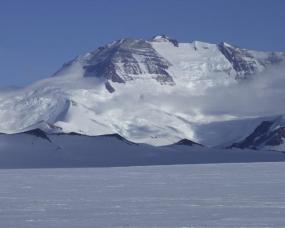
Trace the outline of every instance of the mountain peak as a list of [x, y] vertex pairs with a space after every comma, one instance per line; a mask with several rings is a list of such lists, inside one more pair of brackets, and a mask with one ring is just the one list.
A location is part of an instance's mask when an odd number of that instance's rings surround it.
[[230, 47], [235, 47], [227, 42], [222, 41], [222, 43], [221, 41], [219, 45], [221, 46]]
[[179, 42], [177, 40], [173, 39], [166, 35], [162, 34], [163, 35], [157, 35], [153, 37], [152, 37], [151, 41], [154, 42], [169, 42], [173, 44], [173, 45], [177, 47], [179, 46]]

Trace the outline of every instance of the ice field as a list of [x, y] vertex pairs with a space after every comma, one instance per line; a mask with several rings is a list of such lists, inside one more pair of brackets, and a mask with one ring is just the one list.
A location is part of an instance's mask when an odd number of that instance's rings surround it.
[[284, 175], [285, 163], [244, 163], [240, 164], [216, 164], [194, 165], [154, 166], [113, 168], [51, 169], [0, 169], [0, 227], [42, 228], [53, 227], [63, 228], [114, 227], [265, 227], [280, 227], [285, 225], [285, 180]]

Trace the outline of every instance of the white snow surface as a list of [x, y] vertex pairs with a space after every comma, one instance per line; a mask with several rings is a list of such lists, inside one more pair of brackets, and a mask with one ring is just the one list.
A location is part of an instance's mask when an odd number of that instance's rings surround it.
[[231, 64], [219, 50], [216, 44], [212, 44], [196, 41], [192, 43], [180, 43], [179, 47], [175, 47], [172, 43], [168, 42], [153, 42], [152, 44], [156, 51], [167, 59], [172, 65], [169, 69], [170, 74], [175, 76], [175, 81], [178, 85], [194, 90], [196, 94], [198, 91], [202, 92], [205, 88], [217, 85], [226, 85], [231, 83], [235, 83], [234, 77], [228, 74], [234, 71]]
[[[105, 87], [106, 80], [99, 78], [83, 78], [83, 63], [90, 58], [90, 53], [80, 56], [67, 67], [58, 73], [60, 77], [54, 77], [34, 83], [30, 86], [7, 93], [0, 93], [0, 133], [15, 133], [38, 127], [49, 126], [66, 133], [75, 132], [92, 136], [106, 134], [117, 133], [134, 142], [162, 145], [170, 144], [184, 138], [210, 145], [224, 144], [246, 136], [245, 130], [249, 124], [253, 130], [261, 121], [263, 116], [267, 118], [285, 112], [283, 107], [284, 87], [284, 67], [269, 69], [258, 75], [252, 80], [240, 83], [235, 80], [233, 68], [227, 59], [219, 52], [217, 45], [196, 41], [192, 43], [181, 43], [176, 47], [166, 40], [150, 42], [151, 46], [171, 64], [168, 70], [173, 77], [175, 84], [171, 85], [166, 84], [162, 85], [147, 75], [141, 77], [137, 80], [132, 80], [125, 83], [109, 83], [115, 89], [115, 93], [109, 93]], [[238, 120], [235, 125], [239, 130], [234, 134], [227, 134], [223, 129], [228, 129], [228, 121]], [[219, 125], [219, 129], [211, 134], [200, 129], [209, 129], [214, 125]], [[269, 54], [251, 51], [261, 58], [265, 58]], [[238, 121], [249, 118], [256, 119], [250, 124], [246, 121]]]
[[284, 195], [285, 181], [284, 177], [285, 163], [252, 163], [250, 164], [220, 164], [138, 167], [111, 168], [69, 169], [16, 169], [0, 170], [0, 180], [1, 184], [0, 193], [1, 203], [0, 226], [7, 228], [19, 227], [24, 228], [75, 228], [82, 227], [86, 228], [107, 227], [216, 227], [283, 227], [285, 223], [285, 199]]

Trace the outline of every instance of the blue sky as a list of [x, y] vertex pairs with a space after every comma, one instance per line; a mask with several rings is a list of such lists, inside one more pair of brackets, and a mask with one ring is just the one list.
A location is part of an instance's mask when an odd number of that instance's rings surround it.
[[94, 49], [111, 41], [125, 37], [149, 38], [156, 34], [166, 34], [181, 41], [189, 41], [198, 40], [216, 43], [222, 41], [226, 41], [247, 48], [265, 50], [276, 50], [285, 51], [285, 31], [284, 27], [285, 17], [285, 0], [279, 0], [151, 0], [44, 0], [0, 0], [0, 86], [15, 85], [19, 86], [26, 85], [34, 81], [47, 77], [57, 70], [62, 64], [78, 55]]

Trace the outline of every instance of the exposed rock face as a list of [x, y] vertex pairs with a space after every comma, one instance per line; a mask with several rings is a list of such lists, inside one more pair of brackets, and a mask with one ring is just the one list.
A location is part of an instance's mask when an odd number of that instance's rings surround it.
[[199, 146], [203, 147], [204, 146], [200, 144], [188, 139], [183, 139], [181, 140], [174, 144], [174, 145], [178, 145], [191, 146]]
[[241, 79], [258, 72], [260, 68], [263, 68], [263, 65], [248, 52], [247, 50], [238, 48], [228, 44], [224, 42], [223, 42], [219, 44], [218, 43], [218, 47], [221, 52], [228, 60], [232, 65], [234, 70], [237, 72], [237, 79]]
[[112, 86], [108, 80], [106, 83], [105, 81], [105, 88], [111, 93], [115, 92], [115, 90]]
[[170, 64], [154, 50], [150, 43], [144, 40], [126, 39], [122, 39], [110, 45], [98, 49], [93, 53], [84, 66], [85, 72], [84, 77], [105, 77], [113, 82], [122, 83], [135, 79], [141, 75], [146, 74], [150, 75], [154, 79], [155, 79], [162, 84], [174, 84], [173, 78], [172, 78], [167, 71]]
[[33, 130], [32, 130], [24, 132], [24, 134], [27, 134], [32, 135], [37, 137], [42, 138], [50, 142], [52, 141], [48, 138], [47, 134], [42, 130], [40, 129], [35, 129]]
[[272, 132], [270, 136], [271, 136], [267, 142], [266, 141], [266, 145], [271, 146], [276, 146], [280, 145], [284, 143], [285, 135], [285, 127], [280, 127], [282, 128], [279, 128], [273, 132]]
[[268, 132], [269, 132], [271, 127], [273, 124], [273, 122], [269, 121], [263, 121], [254, 131], [253, 133], [252, 133], [246, 138], [242, 141], [237, 143], [235, 143], [230, 147], [235, 147], [243, 149], [246, 148], [258, 149], [256, 148], [260, 146], [268, 139]]
[[275, 120], [271, 121], [264, 121], [246, 138], [242, 141], [231, 145], [230, 148], [235, 147], [243, 149], [246, 148], [254, 149], [258, 149], [269, 148], [281, 145], [284, 143], [285, 135], [285, 127], [279, 124], [280, 117]]
[[261, 72], [268, 66], [278, 64], [284, 61], [285, 57], [284, 53], [280, 52], [262, 52], [252, 51], [245, 49], [239, 48], [224, 42], [217, 45], [222, 54], [225, 56], [232, 65], [237, 74], [235, 79], [244, 79], [251, 75]]
[[153, 42], [168, 42], [172, 43], [175, 47], [179, 47], [179, 42], [175, 39], [173, 39], [165, 35], [156, 35], [158, 36], [154, 36], [151, 40]]

